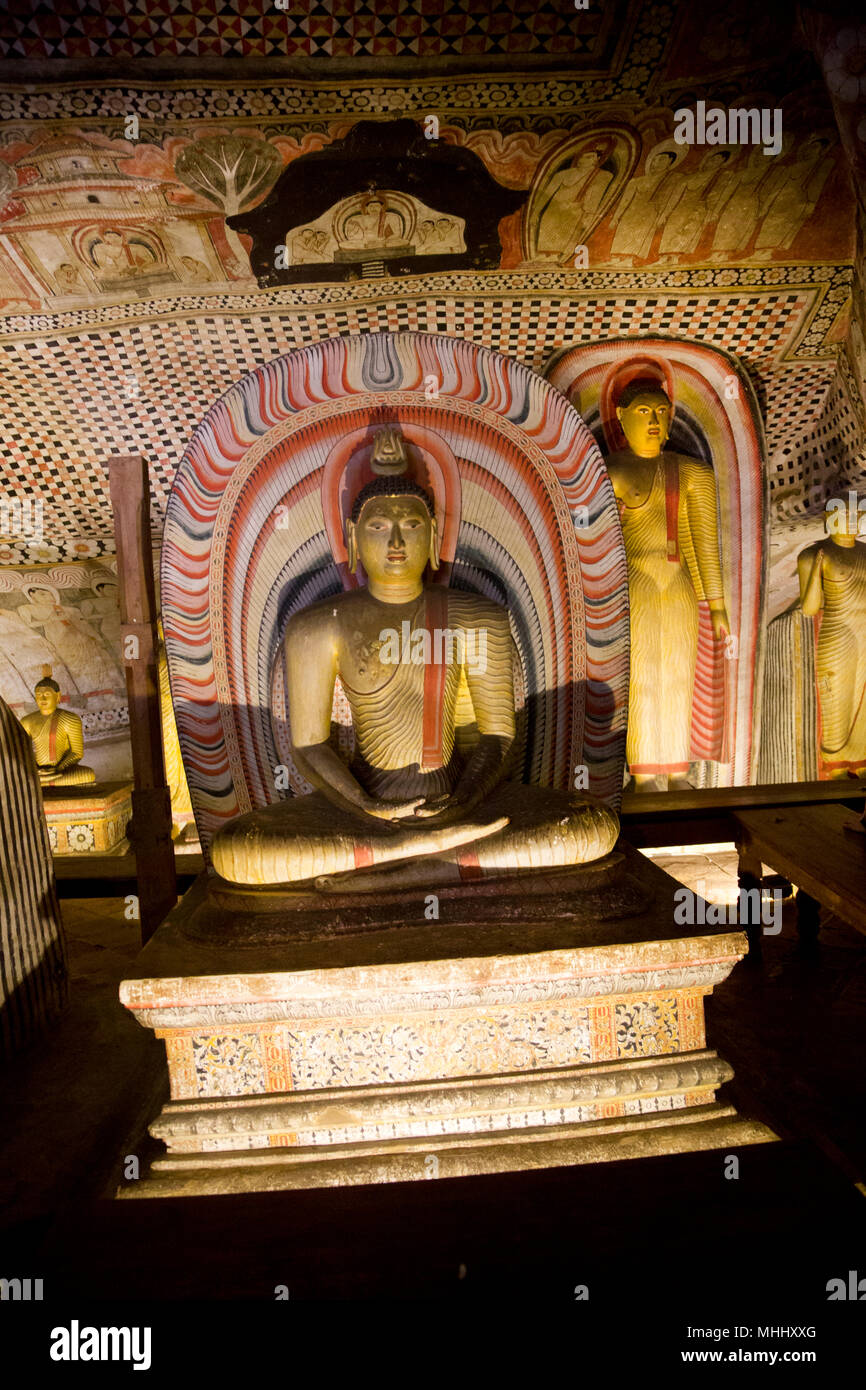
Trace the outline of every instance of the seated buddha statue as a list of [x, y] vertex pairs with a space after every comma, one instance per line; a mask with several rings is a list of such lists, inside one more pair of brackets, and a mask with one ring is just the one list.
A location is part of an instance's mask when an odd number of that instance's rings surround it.
[[24, 716], [20, 721], [32, 739], [40, 780], [43, 786], [84, 785], [96, 781], [94, 770], [80, 763], [84, 748], [82, 719], [72, 711], [58, 709], [60, 698], [60, 686], [51, 678], [51, 667], [45, 667], [43, 676], [33, 691], [38, 709]]
[[[345, 526], [349, 569], [363, 565], [367, 585], [320, 601], [290, 618], [284, 637], [288, 711], [295, 765], [315, 790], [240, 816], [217, 833], [212, 846], [213, 868], [226, 880], [245, 885], [299, 885], [324, 891], [365, 891], [414, 885], [432, 886], [504, 874], [582, 864], [609, 854], [618, 836], [616, 813], [589, 796], [510, 782], [505, 778], [515, 738], [513, 643], [506, 609], [482, 596], [424, 583], [425, 568], [438, 569], [438, 531], [433, 498], [408, 475], [405, 445], [400, 434], [388, 426], [376, 435], [372, 459], [373, 479], [360, 490]], [[348, 765], [330, 742], [332, 703], [338, 677], [351, 709], [356, 749]]]

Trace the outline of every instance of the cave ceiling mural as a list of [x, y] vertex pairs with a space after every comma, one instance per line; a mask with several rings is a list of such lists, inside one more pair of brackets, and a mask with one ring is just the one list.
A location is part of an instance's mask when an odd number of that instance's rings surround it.
[[[471, 148], [427, 137], [417, 122], [408, 119], [394, 122], [359, 122], [346, 137], [292, 161], [261, 205], [228, 219], [233, 230], [251, 237], [250, 263], [259, 285], [403, 275], [422, 271], [495, 268], [502, 262], [499, 222], [515, 213], [526, 197], [501, 185], [490, 175], [482, 159]], [[196, 144], [183, 151], [187, 158], [196, 154]]]
[[[570, 344], [631, 335], [695, 337], [737, 356], [760, 401], [767, 441], [773, 544], [784, 547], [786, 529], [817, 514], [826, 487], [866, 484], [866, 348], [858, 234], [866, 134], [856, 45], [839, 21], [797, 18], [796, 6], [731, 3], [715, 18], [687, 4], [608, 3], [577, 11], [571, 0], [501, 6], [332, 3], [250, 12], [241, 4], [143, 2], [117, 15], [99, 4], [49, 10], [13, 1], [0, 20], [0, 371], [6, 429], [0, 447], [3, 489], [48, 500], [43, 537], [35, 547], [0, 533], [0, 565], [53, 565], [114, 550], [105, 463], [112, 453], [142, 452], [150, 465], [157, 537], [173, 472], [192, 432], [212, 403], [244, 373], [284, 351], [336, 334], [409, 329], [469, 338], [537, 368]], [[760, 144], [679, 145], [675, 111], [701, 102], [721, 108], [770, 108], [781, 112], [783, 136], [778, 154], [768, 157]], [[322, 59], [340, 59], [340, 77]]]
[[608, 61], [627, 7], [623, 2], [580, 9], [570, 0], [510, 0], [509, 6], [459, 5], [427, 0], [302, 0], [268, 9], [234, 0], [138, 0], [132, 13], [94, 6], [58, 5], [52, 13], [19, 0], [9, 0], [7, 17], [0, 35], [0, 58], [24, 60], [209, 60], [269, 58], [434, 59], [508, 59], [542, 63], [547, 68], [554, 61], [592, 65]]

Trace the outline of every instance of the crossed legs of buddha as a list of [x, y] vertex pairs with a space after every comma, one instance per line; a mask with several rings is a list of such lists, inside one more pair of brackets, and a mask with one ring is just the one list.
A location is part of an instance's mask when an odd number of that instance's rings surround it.
[[318, 792], [243, 815], [219, 832], [212, 846], [213, 867], [225, 880], [246, 885], [297, 884], [340, 892], [450, 883], [517, 872], [565, 867], [599, 860], [613, 849], [619, 832], [617, 816], [607, 806], [568, 793], [507, 782], [463, 820], [437, 827], [435, 821], [381, 822], [343, 812]]

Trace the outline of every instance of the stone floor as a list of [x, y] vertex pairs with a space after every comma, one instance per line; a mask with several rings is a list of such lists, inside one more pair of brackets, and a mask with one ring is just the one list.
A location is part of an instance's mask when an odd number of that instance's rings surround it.
[[[118, 985], [138, 951], [138, 924], [125, 920], [123, 899], [65, 900], [63, 905], [71, 965], [71, 1006], [56, 1030], [0, 1071], [0, 1219], [7, 1249], [35, 1248], [78, 1250], [86, 1212], [93, 1296], [108, 1296], [120, 1245], [150, 1229], [156, 1242], [151, 1266], [142, 1255], [137, 1279], [152, 1297], [194, 1297], [196, 1273], [207, 1260], [222, 1268], [219, 1296], [242, 1296], [254, 1273], [256, 1240], [264, 1245], [281, 1229], [297, 1265], [299, 1253], [286, 1229], [320, 1231], [328, 1213], [339, 1222], [350, 1208], [360, 1222], [385, 1219], [389, 1240], [398, 1240], [394, 1213], [414, 1211], [422, 1196], [408, 1188], [277, 1195], [258, 1199], [210, 1199], [206, 1205], [104, 1201], [118, 1187], [128, 1153], [147, 1159], [146, 1122], [157, 1113], [167, 1092], [163, 1046], [130, 1018], [117, 1000]], [[708, 1040], [736, 1069], [731, 1098], [741, 1111], [766, 1121], [787, 1143], [754, 1150], [753, 1174], [763, 1173], [748, 1210], [776, 1221], [776, 1254], [809, 1184], [810, 1221], [833, 1199], [847, 1214], [836, 1220], [836, 1235], [853, 1228], [847, 1203], [863, 1214], [866, 1173], [862, 1036], [866, 990], [866, 938], [826, 915], [816, 953], [800, 948], [789, 903], [781, 931], [738, 967], [708, 1002]], [[626, 1216], [629, 1168], [674, 1203], [687, 1180], [696, 1183], [696, 1198], [718, 1214], [720, 1241], [734, 1218], [725, 1214], [723, 1198], [704, 1191], [707, 1157], [682, 1158], [604, 1165], [606, 1173], [551, 1172], [439, 1183], [435, 1201], [425, 1186], [430, 1240], [435, 1240], [437, 1202], [453, 1214], [469, 1203], [483, 1227], [485, 1202], [540, 1202], [536, 1225], [555, 1243], [558, 1225], [543, 1203], [558, 1200], [564, 1184], [590, 1206], [622, 1188], [622, 1242], [634, 1242], [640, 1209]], [[731, 847], [700, 846], [684, 852], [652, 851], [657, 863], [713, 902], [734, 901], [736, 860]], [[354, 1297], [381, 1292], [397, 1273], [375, 1268], [375, 1252], [365, 1251], [352, 1274], [329, 1245], [331, 1264], [320, 1264], [319, 1297]], [[234, 1235], [215, 1234], [239, 1215], [253, 1221], [235, 1255]], [[182, 1270], [166, 1255], [182, 1230], [186, 1244]], [[303, 1277], [311, 1287], [319, 1276], [307, 1263]], [[165, 1216], [146, 1217], [151, 1208], [166, 1208]], [[583, 1191], [595, 1182], [596, 1196]], [[278, 1251], [267, 1258], [279, 1266]]]
[[691, 845], [682, 847], [677, 846], [641, 851], [672, 876], [710, 902], [730, 904], [736, 901], [738, 892], [737, 877], [737, 857], [734, 844]]
[[[866, 1182], [866, 1081], [863, 1064], [862, 1030], [866, 1008], [866, 937], [832, 915], [823, 911], [818, 955], [803, 951], [797, 937], [795, 900], [785, 899], [783, 905], [781, 934], [765, 938], [761, 953], [747, 958], [724, 986], [716, 990], [707, 1002], [707, 1030], [711, 1044], [733, 1065], [736, 1075], [730, 1091], [739, 1109], [763, 1119], [779, 1133], [813, 1143], [861, 1186]], [[734, 904], [737, 900], [737, 857], [733, 844], [669, 847], [644, 852], [680, 882], [713, 903]]]
[[95, 1195], [112, 1188], [120, 1174], [123, 1142], [148, 1122], [167, 1087], [164, 1071], [164, 1048], [151, 1034], [140, 1028], [118, 1001], [118, 987], [140, 949], [139, 922], [126, 920], [124, 898], [66, 899], [62, 903], [70, 970], [70, 1006], [56, 1028], [0, 1069], [0, 1222], [25, 1221], [56, 1209], [76, 1196]]

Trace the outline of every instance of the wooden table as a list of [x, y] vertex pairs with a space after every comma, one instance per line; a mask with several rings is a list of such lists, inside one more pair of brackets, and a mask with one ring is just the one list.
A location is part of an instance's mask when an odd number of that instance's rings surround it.
[[624, 793], [620, 813], [624, 836], [637, 848], [655, 848], [668, 845], [684, 845], [734, 840], [733, 817], [738, 811], [767, 808], [784, 808], [805, 803], [845, 803], [861, 812], [866, 798], [866, 781], [850, 778], [809, 782], [761, 784], [720, 788], [680, 789], [663, 792]]
[[[760, 887], [764, 862], [797, 885], [798, 931], [804, 944], [815, 944], [818, 935], [820, 906], [826, 907], [855, 928], [866, 933], [866, 835], [849, 829], [859, 824], [857, 815], [842, 805], [829, 803], [734, 811], [740, 887], [746, 890]], [[760, 926], [749, 927], [750, 942], [760, 946]]]

